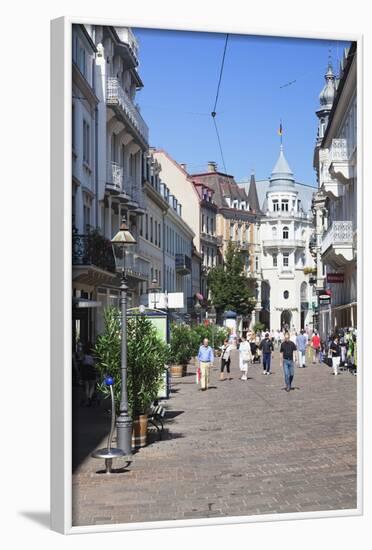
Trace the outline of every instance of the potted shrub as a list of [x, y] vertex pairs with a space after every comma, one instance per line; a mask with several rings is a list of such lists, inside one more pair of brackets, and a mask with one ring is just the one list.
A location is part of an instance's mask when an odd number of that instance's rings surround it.
[[169, 358], [170, 362], [170, 372], [172, 377], [179, 378], [186, 375], [187, 371], [187, 365], [193, 355], [195, 344], [193, 341], [192, 329], [187, 324], [179, 324], [173, 323], [171, 327], [170, 350], [170, 354]]
[[[150, 405], [157, 397], [160, 386], [165, 365], [167, 363], [169, 350], [167, 344], [160, 340], [155, 329], [150, 320], [143, 316], [127, 320], [127, 385], [129, 412], [133, 422], [133, 447], [141, 447], [147, 444], [147, 416]], [[120, 404], [121, 380], [121, 354], [120, 350], [121, 342], [120, 312], [117, 308], [109, 307], [104, 311], [105, 331], [98, 337], [95, 352], [97, 360], [97, 367], [102, 377], [108, 374], [113, 375], [115, 383], [113, 387], [116, 401], [116, 414], [119, 414]], [[105, 397], [109, 396], [108, 388], [101, 382], [98, 387]]]
[[317, 271], [316, 267], [305, 267], [303, 270], [305, 275], [310, 274], [316, 274], [317, 272]]

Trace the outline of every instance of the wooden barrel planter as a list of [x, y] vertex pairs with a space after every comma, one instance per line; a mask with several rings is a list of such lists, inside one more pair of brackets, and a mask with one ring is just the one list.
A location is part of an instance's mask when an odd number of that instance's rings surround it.
[[186, 375], [187, 370], [187, 366], [185, 365], [180, 365], [176, 364], [174, 365], [170, 365], [170, 373], [172, 378], [180, 378]]
[[146, 446], [147, 440], [148, 414], [143, 414], [145, 415], [140, 415], [133, 420], [132, 443], [132, 448], [140, 448]]

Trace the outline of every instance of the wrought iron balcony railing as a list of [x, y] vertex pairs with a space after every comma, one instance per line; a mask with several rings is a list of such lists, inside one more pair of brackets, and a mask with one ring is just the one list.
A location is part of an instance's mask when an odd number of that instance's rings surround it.
[[107, 82], [107, 92], [106, 101], [109, 106], [117, 106], [124, 113], [125, 117], [148, 144], [149, 138], [149, 130], [147, 125], [130, 97], [122, 88], [117, 78], [108, 77]]
[[192, 261], [190, 257], [185, 254], [181, 254], [179, 253], [175, 255], [175, 269], [177, 273], [184, 275], [190, 274], [192, 270]]
[[111, 242], [95, 231], [87, 234], [78, 234], [76, 229], [73, 229], [72, 240], [72, 265], [89, 266], [87, 265], [95, 266], [114, 273], [115, 271], [115, 262], [112, 250]]

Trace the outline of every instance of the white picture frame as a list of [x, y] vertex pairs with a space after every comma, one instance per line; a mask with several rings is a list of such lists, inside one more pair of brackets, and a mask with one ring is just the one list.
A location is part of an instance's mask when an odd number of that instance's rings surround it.
[[[363, 442], [362, 438], [363, 418], [362, 392], [363, 388], [363, 359], [357, 382], [358, 416], [358, 492], [357, 509], [289, 514], [244, 516], [234, 517], [86, 526], [72, 527], [72, 464], [71, 423], [72, 419], [71, 380], [71, 172], [71, 32], [73, 24], [94, 24], [156, 28], [130, 20], [71, 17], [62, 17], [51, 21], [51, 218], [52, 222], [51, 275], [51, 492], [51, 526], [53, 530], [65, 534], [148, 529], [174, 527], [280, 521], [280, 520], [318, 518], [362, 515], [363, 511]], [[249, 24], [213, 28], [203, 24], [197, 27], [172, 26], [172, 30], [189, 30], [237, 33], [270, 36], [356, 41], [358, 49], [357, 69], [358, 75], [357, 95], [358, 107], [358, 229], [358, 327], [362, 326], [363, 310], [362, 219], [363, 192], [362, 125], [363, 104], [362, 83], [363, 36], [359, 34], [296, 32], [290, 30], [261, 29], [249, 28]], [[361, 330], [357, 336], [361, 340]]]

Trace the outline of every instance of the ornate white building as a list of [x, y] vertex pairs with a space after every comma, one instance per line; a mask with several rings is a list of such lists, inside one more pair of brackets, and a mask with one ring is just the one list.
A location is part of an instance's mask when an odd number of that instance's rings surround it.
[[[270, 177], [265, 199], [261, 208], [263, 214], [260, 225], [259, 238], [261, 248], [260, 267], [260, 275], [257, 280], [258, 291], [257, 295], [258, 301], [256, 310], [260, 310], [260, 320], [265, 324], [267, 328], [276, 329], [284, 327], [299, 330], [307, 325], [311, 326], [313, 318], [312, 308], [313, 300], [313, 291], [309, 281], [309, 276], [305, 271], [315, 266], [309, 248], [309, 241], [313, 232], [312, 221], [312, 215], [307, 206], [302, 204], [302, 186], [296, 183], [293, 173], [284, 155], [283, 146], [281, 145], [279, 157]], [[311, 188], [307, 188], [307, 195], [312, 194]], [[257, 190], [261, 185], [257, 181]]]
[[314, 167], [317, 173], [319, 189], [314, 200], [314, 209], [316, 217], [316, 231], [317, 239], [314, 247], [317, 259], [317, 285], [319, 289], [327, 289], [331, 295], [331, 305], [324, 307], [320, 306], [318, 322], [321, 334], [325, 336], [340, 327], [357, 326], [357, 89], [357, 78], [356, 43], [352, 43], [349, 49], [345, 51], [340, 68], [340, 77], [336, 80], [330, 63], [325, 77], [326, 83], [320, 94], [320, 108], [316, 113], [319, 119], [319, 127], [314, 156]]

